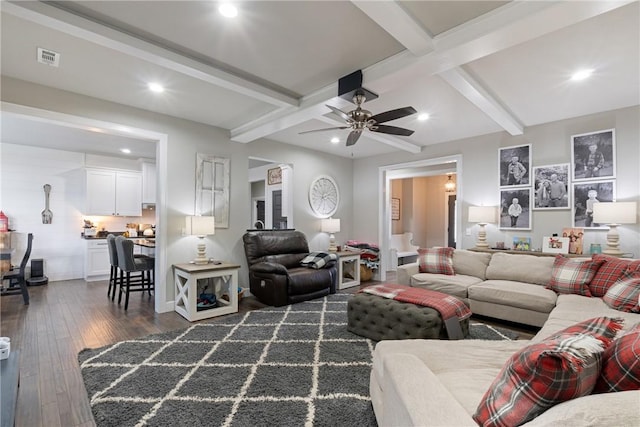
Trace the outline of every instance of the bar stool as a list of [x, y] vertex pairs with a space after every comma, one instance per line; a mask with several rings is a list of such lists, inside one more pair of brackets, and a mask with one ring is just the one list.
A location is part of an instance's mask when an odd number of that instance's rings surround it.
[[112, 234], [108, 234], [107, 239], [108, 247], [110, 263], [110, 272], [108, 292], [108, 297], [111, 297], [111, 300], [114, 300], [116, 291], [118, 284], [118, 277], [119, 273], [118, 268], [118, 258], [116, 244], [115, 239], [117, 238]]
[[125, 303], [124, 310], [128, 309], [129, 296], [130, 292], [144, 291], [147, 289], [151, 295], [151, 288], [154, 284], [154, 259], [149, 257], [135, 257], [133, 253], [133, 242], [121, 236], [116, 236], [115, 241], [118, 260], [120, 293], [119, 291], [118, 305], [121, 301], [123, 292], [125, 293]]

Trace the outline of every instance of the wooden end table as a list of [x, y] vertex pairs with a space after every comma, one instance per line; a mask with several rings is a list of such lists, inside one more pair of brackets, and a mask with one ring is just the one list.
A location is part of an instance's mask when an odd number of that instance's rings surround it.
[[[222, 315], [238, 312], [238, 275], [239, 265], [223, 262], [219, 264], [212, 263], [201, 265], [187, 263], [173, 265], [174, 271], [175, 311], [191, 322]], [[216, 297], [216, 306], [203, 308], [196, 307], [198, 296], [203, 290], [207, 286], [207, 293], [214, 293]], [[225, 294], [228, 295], [228, 300], [221, 297]]]

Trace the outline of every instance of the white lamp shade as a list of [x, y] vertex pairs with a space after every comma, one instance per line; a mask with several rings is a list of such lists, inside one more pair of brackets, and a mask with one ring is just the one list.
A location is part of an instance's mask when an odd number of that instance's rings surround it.
[[340, 219], [337, 219], [329, 218], [327, 219], [322, 219], [321, 222], [321, 231], [327, 233], [336, 233], [340, 232]]
[[593, 205], [593, 221], [597, 223], [606, 224], [635, 224], [637, 221], [637, 202], [600, 202]]
[[185, 224], [186, 234], [190, 235], [201, 236], [211, 235], [215, 234], [215, 220], [213, 216], [187, 216]]
[[468, 214], [468, 221], [472, 223], [496, 223], [496, 218], [497, 210], [495, 207], [483, 206], [470, 206]]

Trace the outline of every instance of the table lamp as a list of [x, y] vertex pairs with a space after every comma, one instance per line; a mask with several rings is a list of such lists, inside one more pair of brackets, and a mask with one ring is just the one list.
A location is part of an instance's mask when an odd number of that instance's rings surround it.
[[637, 202], [600, 202], [593, 205], [593, 223], [607, 224], [610, 227], [607, 236], [607, 248], [602, 252], [605, 254], [619, 256], [623, 254], [619, 249], [619, 234], [617, 228], [618, 224], [635, 224], [637, 220]]
[[487, 206], [469, 206], [468, 221], [472, 223], [478, 223], [480, 229], [477, 236], [476, 247], [481, 248], [488, 248], [488, 244], [486, 240], [486, 232], [485, 228], [486, 224], [496, 222], [496, 208]]
[[333, 252], [337, 251], [337, 247], [335, 241], [335, 237], [334, 233], [340, 232], [340, 219], [327, 218], [321, 220], [321, 231], [330, 234], [329, 239], [330, 237], [330, 242], [328, 250]]
[[188, 216], [184, 219], [186, 220], [185, 229], [187, 235], [194, 235], [198, 237], [199, 241], [197, 247], [197, 256], [192, 263], [200, 265], [208, 264], [209, 260], [206, 255], [206, 245], [203, 238], [207, 235], [215, 235], [215, 220], [213, 216]]

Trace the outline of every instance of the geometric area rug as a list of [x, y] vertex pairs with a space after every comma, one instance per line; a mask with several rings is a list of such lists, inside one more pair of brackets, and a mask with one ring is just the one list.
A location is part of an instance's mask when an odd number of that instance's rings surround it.
[[[375, 341], [347, 332], [347, 302], [352, 294], [335, 294], [324, 298], [281, 307], [271, 307], [219, 318], [209, 323], [196, 323], [185, 329], [120, 342], [100, 348], [82, 350], [78, 357], [95, 421], [97, 426], [309, 426], [377, 426], [369, 395], [369, 377]], [[482, 324], [470, 327], [471, 338], [492, 339], [512, 339], [514, 333], [498, 328], [484, 329]]]

